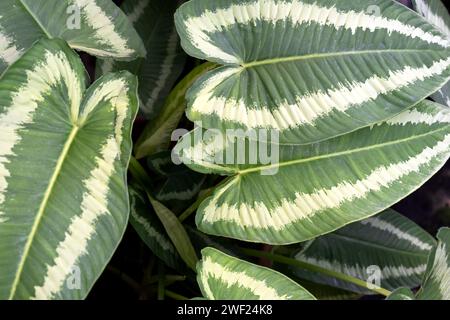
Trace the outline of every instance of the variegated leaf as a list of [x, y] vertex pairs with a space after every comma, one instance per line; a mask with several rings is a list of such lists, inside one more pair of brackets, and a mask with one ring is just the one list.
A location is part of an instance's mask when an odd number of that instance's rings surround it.
[[201, 250], [207, 247], [211, 247], [229, 255], [231, 255], [239, 257], [239, 249], [236, 244], [232, 239], [220, 237], [216, 237], [208, 235], [200, 231], [196, 228], [188, 225], [185, 225], [186, 230], [191, 238], [196, 250], [201, 254]]
[[[389, 290], [393, 290], [400, 287], [414, 288], [420, 286], [426, 267], [428, 256], [435, 243], [434, 238], [412, 221], [390, 209], [378, 215], [358, 222], [357, 222], [314, 240], [304, 249], [295, 255], [295, 259], [323, 268], [338, 272], [360, 279]], [[358, 293], [369, 294], [374, 292], [349, 283], [320, 274], [296, 268], [291, 268], [296, 276], [320, 283], [330, 285]]]
[[202, 250], [202, 259], [197, 267], [197, 279], [204, 297], [213, 300], [314, 300], [315, 298], [307, 291], [302, 287], [282, 274], [270, 269], [252, 264], [225, 254], [216, 249], [210, 248], [206, 248]]
[[178, 253], [173, 245], [156, 213], [152, 210], [152, 206], [149, 201], [145, 192], [138, 186], [130, 185], [129, 190], [131, 207], [130, 216], [130, 222], [142, 240], [150, 249], [154, 254], [172, 268], [178, 270], [183, 266], [183, 264]]
[[126, 175], [131, 149], [131, 127], [138, 108], [136, 78], [127, 72], [111, 74], [100, 79], [85, 92], [85, 71], [79, 57], [61, 40], [41, 40], [5, 72], [0, 84], [0, 299], [77, 299], [85, 297], [113, 254], [124, 232], [128, 220], [129, 206]]
[[[389, 118], [410, 107], [441, 87], [450, 77], [449, 41], [442, 33], [418, 15], [402, 5], [390, 0], [363, 1], [334, 0], [191, 0], [180, 7], [176, 14], [177, 28], [182, 40], [182, 46], [189, 55], [225, 65], [200, 78], [188, 93], [188, 117], [193, 121], [200, 121], [203, 128], [234, 129], [268, 129], [279, 130], [281, 143], [311, 143], [346, 133]], [[368, 9], [378, 7], [375, 13]]]
[[72, 48], [90, 53], [95, 56], [131, 60], [145, 55], [145, 48], [140, 38], [121, 10], [110, 0], [0, 0], [0, 74], [17, 59], [40, 38], [61, 38], [67, 41]]
[[183, 164], [177, 165], [172, 162], [170, 151], [166, 151], [155, 154], [147, 159], [150, 168], [164, 175], [164, 180], [156, 188], [155, 186], [156, 192], [155, 198], [160, 201], [173, 204], [174, 202], [184, 202], [192, 200], [199, 192], [205, 181], [206, 176], [200, 173], [193, 171], [184, 165]]
[[338, 288], [317, 283], [302, 279], [297, 278], [292, 275], [288, 275], [293, 279], [305, 288], [319, 300], [355, 300], [360, 298], [361, 294], [356, 293], [348, 291]]
[[180, 140], [175, 150], [185, 164], [200, 172], [223, 174], [229, 176], [216, 191], [199, 206], [196, 219], [198, 227], [205, 232], [249, 241], [282, 244], [301, 242], [335, 230], [349, 223], [363, 219], [380, 212], [414, 191], [442, 167], [450, 155], [450, 110], [433, 102], [426, 101], [385, 122], [336, 138], [309, 145], [282, 145], [249, 139], [223, 134], [219, 131], [197, 129]]
[[415, 300], [415, 297], [413, 292], [408, 288], [399, 288], [391, 293], [386, 299], [387, 300]]
[[439, 230], [437, 237], [439, 241], [436, 247], [431, 254], [429, 258], [426, 274], [420, 291], [417, 296], [418, 299], [423, 300], [450, 300], [450, 228], [443, 228]]
[[112, 71], [127, 70], [138, 75], [140, 85], [139, 90], [139, 94], [141, 101], [140, 110], [145, 118], [154, 118], [159, 112], [163, 104], [173, 85], [181, 73], [187, 57], [181, 48], [176, 30], [173, 16], [178, 5], [178, 0], [128, 0], [123, 2], [121, 8], [134, 26], [144, 42], [147, 53], [146, 58], [141, 58], [131, 62], [119, 62], [112, 59], [103, 60], [98, 62], [96, 71], [98, 75], [102, 75]]
[[171, 142], [172, 134], [176, 128], [185, 110], [186, 105], [185, 96], [186, 92], [188, 89], [200, 75], [215, 67], [215, 64], [209, 63], [205, 63], [193, 69], [188, 75], [183, 78], [171, 92], [167, 98], [165, 103], [160, 113], [153, 120], [148, 123], [140, 137], [137, 141], [134, 149], [137, 160], [163, 150], [167, 150]]
[[[429, 22], [435, 26], [450, 40], [450, 17], [449, 13], [447, 9], [441, 0], [413, 0], [413, 5], [415, 10], [420, 14]], [[430, 96], [437, 102], [446, 105], [450, 107], [450, 82], [446, 82], [448, 83], [438, 91]]]

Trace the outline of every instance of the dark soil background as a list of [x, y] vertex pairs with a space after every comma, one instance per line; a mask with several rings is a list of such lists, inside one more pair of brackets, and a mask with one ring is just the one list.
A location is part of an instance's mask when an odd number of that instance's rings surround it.
[[[125, 300], [148, 299], [156, 299], [156, 291], [150, 287], [141, 286], [145, 273], [152, 269], [152, 254], [132, 228], [128, 227], [123, 239], [112, 260], [94, 287], [89, 296], [89, 300], [118, 299]], [[415, 192], [394, 206], [396, 210], [413, 220], [429, 232], [434, 235], [441, 226], [450, 226], [450, 162], [448, 162], [433, 178]], [[85, 54], [81, 54], [90, 75], [94, 80], [95, 59]], [[196, 284], [191, 282], [181, 288], [184, 294], [191, 297], [197, 293]], [[137, 136], [145, 124], [143, 120], [137, 119], [134, 136]], [[189, 59], [186, 68], [187, 73], [194, 65], [194, 59]], [[406, 5], [411, 6], [411, 0], [397, 0]], [[114, 2], [119, 5], [123, 1], [119, 0]], [[158, 269], [154, 266], [153, 270]]]

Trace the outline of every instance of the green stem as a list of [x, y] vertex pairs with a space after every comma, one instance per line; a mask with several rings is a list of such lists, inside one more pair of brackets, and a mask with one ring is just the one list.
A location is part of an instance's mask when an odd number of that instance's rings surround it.
[[157, 299], [160, 300], [164, 300], [165, 294], [165, 278], [164, 265], [160, 262], [158, 266], [158, 275], [159, 279], [158, 284]]
[[241, 248], [240, 250], [245, 254], [249, 256], [269, 259], [275, 262], [278, 262], [283, 264], [295, 266], [309, 271], [321, 273], [334, 278], [348, 282], [372, 291], [384, 296], [388, 296], [392, 293], [388, 290], [383, 288], [369, 288], [366, 281], [338, 272], [320, 267], [315, 265], [283, 256], [274, 254], [269, 252], [265, 252], [253, 249]]
[[178, 219], [179, 219], [180, 222], [184, 222], [189, 216], [197, 210], [200, 205], [205, 199], [211, 195], [215, 188], [209, 188], [211, 189], [207, 189], [202, 196], [198, 197], [198, 199], [188, 208], [180, 215]]
[[232, 179], [236, 177], [232, 176], [231, 176], [219, 182], [216, 186], [215, 186], [206, 190], [194, 203], [179, 216], [179, 221], [182, 222], [186, 220], [191, 214], [195, 212], [203, 201], [207, 198], [212, 195], [212, 193], [216, 190], [221, 186], [226, 184], [227, 183]]
[[189, 300], [188, 298], [177, 293], [173, 292], [169, 290], [165, 290], [165, 294], [166, 296], [176, 300]]

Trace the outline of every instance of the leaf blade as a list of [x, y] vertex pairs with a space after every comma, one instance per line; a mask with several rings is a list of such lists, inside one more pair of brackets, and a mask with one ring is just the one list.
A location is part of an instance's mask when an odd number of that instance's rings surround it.
[[450, 300], [450, 248], [449, 250], [450, 242], [450, 228], [441, 228], [439, 231], [437, 236], [438, 240], [438, 244], [430, 255], [426, 272], [422, 286], [417, 296], [418, 300]]
[[[61, 40], [41, 40], [18, 61], [9, 68], [0, 83], [0, 112], [2, 131], [5, 135], [1, 149], [0, 232], [2, 239], [0, 297], [19, 299], [84, 298], [112, 255], [122, 236], [127, 222], [129, 208], [126, 184], [126, 169], [131, 151], [131, 126], [137, 110], [136, 79], [128, 73], [113, 74], [98, 81], [83, 96], [85, 88], [83, 66], [77, 55]], [[78, 290], [72, 290], [64, 284], [73, 271], [79, 275]]]
[[[336, 271], [367, 281], [379, 275], [379, 286], [390, 290], [394, 290], [401, 286], [411, 288], [419, 287], [425, 271], [426, 263], [429, 253], [435, 244], [434, 238], [410, 220], [391, 210], [387, 210], [378, 215], [352, 224], [332, 233], [315, 239], [303, 250], [296, 254], [295, 258], [301, 261]], [[371, 292], [345, 282], [335, 280], [301, 270], [295, 269], [295, 274], [300, 277], [320, 283], [334, 286], [363, 294], [371, 294]]]
[[146, 54], [142, 41], [123, 13], [117, 7], [114, 3], [108, 0], [3, 0], [0, 5], [0, 50], [0, 74], [15, 61], [40, 38], [61, 38], [65, 40], [75, 49], [85, 51], [96, 56], [109, 57], [131, 60]]
[[316, 300], [313, 296], [302, 287], [282, 274], [270, 269], [252, 264], [225, 254], [216, 249], [210, 248], [202, 249], [202, 259], [197, 266], [198, 274], [197, 279], [203, 294], [207, 299], [232, 300], [239, 299], [262, 300]]
[[380, 9], [379, 15], [367, 14], [367, 4], [336, 1], [332, 4], [328, 1], [293, 0], [285, 1], [217, 1], [213, 3], [201, 0], [195, 0], [182, 5], [176, 13], [177, 28], [182, 40], [182, 46], [190, 55], [225, 65], [199, 79], [188, 93], [188, 118], [193, 121], [201, 121], [203, 128], [255, 130], [262, 128], [279, 130], [281, 142], [307, 144], [344, 134], [389, 118], [422, 100], [444, 84], [450, 76], [448, 41], [438, 30], [404, 6], [391, 1], [380, 0], [375, 3]]
[[[415, 107], [381, 124], [312, 145], [281, 145], [252, 140], [250, 136], [237, 137], [216, 131], [199, 129], [182, 138], [175, 150], [184, 163], [199, 172], [220, 174], [229, 176], [210, 198], [203, 202], [197, 213], [197, 225], [206, 233], [227, 236], [247, 241], [280, 244], [301, 242], [332, 231], [352, 222], [363, 219], [382, 211], [415, 190], [444, 165], [449, 156], [448, 147], [448, 111], [440, 105], [425, 101]], [[238, 152], [233, 153], [236, 147], [240, 148]]]

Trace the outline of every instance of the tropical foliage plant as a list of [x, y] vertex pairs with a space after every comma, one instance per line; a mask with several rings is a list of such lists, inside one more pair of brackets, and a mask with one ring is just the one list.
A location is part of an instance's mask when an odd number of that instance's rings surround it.
[[[450, 229], [441, 225], [436, 236], [391, 207], [417, 190], [443, 167], [450, 157], [450, 15], [441, 0], [413, 0], [411, 8], [392, 0], [199, 0], [181, 1], [147, 0], [1, 0], [0, 5], [0, 299], [84, 299], [107, 272], [120, 277], [139, 298], [266, 299], [303, 300], [328, 299], [354, 299], [375, 294], [389, 300], [450, 299]], [[138, 272], [132, 274], [114, 266], [113, 253], [120, 253], [119, 243], [130, 251], [139, 249]]]

